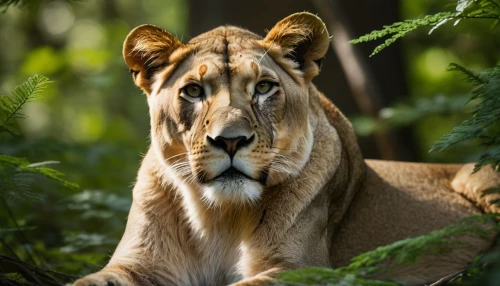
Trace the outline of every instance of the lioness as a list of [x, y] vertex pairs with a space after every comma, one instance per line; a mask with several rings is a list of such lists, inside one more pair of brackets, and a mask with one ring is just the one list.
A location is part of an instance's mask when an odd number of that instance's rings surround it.
[[[264, 39], [246, 30], [230, 26], [219, 27], [199, 36], [184, 44], [166, 31], [154, 25], [142, 25], [131, 31], [124, 43], [123, 55], [136, 83], [147, 95], [151, 120], [151, 146], [142, 163], [133, 193], [133, 201], [124, 235], [109, 263], [104, 269], [77, 281], [74, 285], [243, 285], [262, 285], [272, 280], [275, 275], [285, 270], [314, 266], [334, 267], [347, 264], [353, 256], [397, 240], [426, 233], [454, 223], [462, 216], [494, 211], [493, 194], [481, 195], [481, 191], [500, 184], [500, 177], [489, 167], [471, 176], [472, 166], [409, 163], [363, 160], [351, 125], [344, 116], [310, 81], [320, 72], [321, 61], [329, 47], [329, 36], [324, 24], [316, 15], [298, 12], [282, 20], [271, 29]], [[409, 284], [416, 284], [431, 281], [458, 270], [488, 245], [479, 241], [466, 248], [423, 260], [415, 266], [392, 270], [383, 277]]]

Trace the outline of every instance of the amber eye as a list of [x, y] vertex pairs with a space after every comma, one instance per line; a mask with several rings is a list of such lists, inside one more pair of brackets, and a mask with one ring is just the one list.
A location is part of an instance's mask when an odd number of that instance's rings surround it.
[[196, 84], [189, 84], [182, 89], [183, 93], [191, 97], [196, 98], [203, 96], [204, 94], [203, 88], [200, 85]]
[[267, 93], [272, 89], [275, 84], [269, 81], [261, 81], [257, 83], [255, 87], [255, 94], [262, 95], [266, 94]]

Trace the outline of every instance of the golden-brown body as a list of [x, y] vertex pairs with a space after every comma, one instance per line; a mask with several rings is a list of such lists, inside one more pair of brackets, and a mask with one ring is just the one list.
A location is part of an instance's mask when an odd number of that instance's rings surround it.
[[[166, 31], [154, 26], [141, 26], [130, 33], [124, 45], [124, 57], [134, 76], [135, 83], [147, 93], [150, 108], [152, 145], [142, 163], [133, 193], [133, 202], [124, 236], [105, 269], [74, 282], [76, 286], [101, 285], [178, 285], [262, 285], [284, 270], [315, 266], [334, 267], [347, 264], [353, 256], [400, 239], [424, 234], [454, 223], [459, 217], [497, 210], [491, 203], [495, 195], [482, 195], [482, 190], [500, 185], [500, 177], [489, 167], [471, 176], [471, 166], [425, 164], [363, 160], [351, 125], [341, 112], [316, 89], [310, 80], [319, 73], [320, 61], [329, 47], [329, 35], [320, 19], [308, 13], [297, 13], [282, 20], [263, 39], [245, 30], [233, 27], [220, 27], [183, 44]], [[469, 248], [426, 259], [414, 266], [397, 268], [384, 277], [410, 284], [429, 282], [460, 269], [481, 250], [488, 246], [488, 242], [476, 241]]]

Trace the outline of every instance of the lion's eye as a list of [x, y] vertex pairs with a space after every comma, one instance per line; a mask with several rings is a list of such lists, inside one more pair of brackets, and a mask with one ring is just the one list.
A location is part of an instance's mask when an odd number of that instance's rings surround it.
[[190, 84], [186, 86], [182, 89], [183, 93], [191, 97], [196, 98], [203, 96], [204, 92], [202, 87], [200, 85], [196, 84]]
[[260, 83], [259, 81], [255, 87], [255, 94], [262, 95], [266, 94], [267, 93], [273, 88], [274, 85], [275, 84], [269, 81], [261, 81]]

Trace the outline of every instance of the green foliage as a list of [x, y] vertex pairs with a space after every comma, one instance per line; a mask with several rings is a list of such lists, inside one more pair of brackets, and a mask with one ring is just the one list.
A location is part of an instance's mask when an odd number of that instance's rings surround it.
[[312, 268], [300, 269], [298, 270], [285, 272], [279, 275], [277, 279], [279, 281], [273, 285], [328, 285], [351, 286], [369, 286], [373, 285], [380, 286], [396, 286], [401, 284], [390, 281], [385, 281], [372, 279], [352, 273], [346, 272], [344, 268], [335, 269], [323, 268], [316, 268]]
[[403, 37], [408, 33], [417, 29], [417, 28], [436, 25], [446, 19], [453, 17], [454, 13], [450, 12], [443, 12], [433, 15], [428, 15], [420, 19], [408, 20], [402, 22], [398, 22], [388, 26], [384, 26], [383, 30], [376, 30], [372, 32], [357, 39], [349, 41], [349, 43], [354, 44], [381, 39], [387, 36], [390, 36], [390, 38], [386, 39], [384, 43], [380, 45], [375, 48], [371, 55], [372, 56], [376, 54], [393, 43], [398, 39]]
[[[31, 191], [31, 187], [37, 176], [40, 176], [60, 182], [66, 187], [73, 189], [78, 188], [78, 185], [63, 179], [63, 174], [56, 170], [45, 166], [59, 162], [55, 161], [48, 161], [31, 164], [27, 159], [6, 155], [0, 155], [0, 197], [4, 197], [4, 199], [21, 198], [41, 199], [41, 196]], [[49, 82], [48, 78], [39, 75], [35, 75], [14, 89], [11, 97], [4, 96], [0, 96], [0, 133], [5, 132], [15, 135], [19, 135], [20, 131], [17, 124], [17, 119], [23, 119], [27, 117], [20, 112], [24, 105], [39, 98], [43, 90]]]
[[14, 5], [19, 5], [24, 1], [20, 0], [0, 0], [0, 7], [4, 7], [4, 12], [6, 11], [9, 6]]
[[8, 199], [30, 198], [31, 199], [41, 199], [41, 196], [31, 192], [31, 187], [37, 176], [41, 176], [60, 182], [66, 187], [72, 189], [77, 189], [78, 185], [63, 179], [64, 174], [54, 169], [46, 167], [48, 165], [58, 163], [57, 161], [49, 161], [31, 164], [27, 159], [4, 155], [0, 155], [0, 195]]
[[27, 80], [27, 81], [16, 87], [10, 97], [0, 95], [0, 133], [5, 131], [18, 136], [20, 133], [19, 129], [16, 123], [16, 119], [25, 118], [26, 116], [20, 112], [24, 105], [39, 98], [41, 93], [49, 82], [48, 78], [39, 75], [35, 75]]
[[[465, 120], [459, 125], [453, 128], [451, 132], [443, 136], [431, 146], [430, 151], [442, 151], [461, 142], [478, 141], [480, 147], [488, 150], [480, 156], [475, 168], [476, 172], [480, 167], [490, 164], [495, 168], [499, 170], [500, 162], [500, 125], [500, 116], [498, 112], [500, 105], [500, 65], [487, 69], [477, 74], [459, 64], [451, 63], [447, 70], [459, 72], [467, 81], [473, 84], [474, 88], [469, 99], [466, 103], [474, 104], [470, 111], [472, 118]], [[432, 26], [430, 33], [450, 21], [454, 20], [456, 25], [462, 19], [493, 19], [495, 27], [500, 20], [500, 0], [457, 0], [456, 12], [445, 12], [426, 16], [420, 19], [408, 20], [390, 25], [354, 40], [350, 43], [357, 43], [375, 40], [390, 36], [385, 42], [374, 49], [372, 55], [377, 53], [408, 33], [421, 27]], [[380, 112], [378, 120], [373, 119], [375, 123], [369, 124], [369, 119], [364, 118], [356, 119], [354, 123], [368, 128], [357, 128], [366, 134], [370, 134], [378, 129], [390, 126], [407, 125], [423, 118], [429, 114], [443, 114], [451, 110], [440, 110], [440, 105], [433, 106], [426, 104], [401, 104], [393, 107], [384, 109]]]
[[371, 55], [372, 56], [378, 53], [408, 33], [422, 27], [432, 27], [429, 33], [431, 33], [437, 28], [450, 21], [455, 20], [455, 26], [461, 19], [494, 19], [496, 24], [500, 19], [500, 0], [458, 0], [456, 8], [456, 12], [442, 12], [432, 15], [427, 15], [422, 18], [416, 19], [406, 20], [402, 22], [397, 22], [387, 26], [384, 26], [383, 29], [374, 31], [357, 39], [352, 40], [348, 43], [354, 44], [381, 39], [388, 37], [384, 42], [375, 48]]
[[[0, 8], [3, 8], [3, 11], [1, 12], [5, 13], [10, 6], [16, 6], [20, 7], [25, 6], [41, 4], [42, 0], [0, 0]], [[83, 1], [81, 0], [66, 0], [69, 1]]]
[[457, 71], [464, 76], [466, 80], [473, 84], [474, 88], [471, 92], [471, 96], [470, 101], [475, 100], [479, 102], [472, 108], [472, 118], [464, 121], [458, 126], [452, 129], [450, 133], [446, 134], [431, 147], [430, 151], [442, 151], [451, 146], [463, 141], [478, 140], [483, 147], [492, 148], [486, 153], [481, 156], [479, 161], [475, 167], [475, 172], [481, 167], [490, 164], [497, 169], [500, 167], [500, 131], [498, 128], [498, 122], [500, 122], [500, 66], [487, 69], [478, 74], [459, 65], [452, 63], [448, 70], [453, 71]]
[[[0, 229], [1, 238], [0, 252], [4, 247], [15, 257], [0, 255], [0, 266], [3, 271], [18, 273], [30, 273], [25, 281], [37, 284], [42, 283], [46, 285], [61, 285], [60, 276], [67, 279], [61, 281], [68, 281], [67, 276], [26, 263], [19, 259], [17, 251], [20, 247], [33, 264], [41, 263], [42, 259], [35, 254], [30, 245], [24, 234], [28, 231], [32, 231], [36, 228], [22, 226], [9, 206], [21, 200], [43, 201], [44, 195], [37, 192], [35, 185], [40, 177], [57, 182], [67, 189], [77, 189], [78, 185], [64, 179], [61, 172], [47, 166], [59, 162], [55, 161], [47, 161], [36, 163], [30, 163], [27, 159], [8, 155], [0, 154], [0, 201], [2, 205], [2, 209], [7, 215], [8, 226], [3, 220]], [[21, 135], [16, 120], [27, 118], [20, 111], [27, 103], [40, 98], [41, 93], [49, 81], [46, 77], [35, 75], [22, 84], [15, 88], [11, 97], [4, 96], [0, 97], [0, 136], [6, 133], [12, 135]], [[1, 274], [0, 279], [1, 284], [17, 283]], [[21, 240], [16, 244], [15, 239]]]
[[[456, 224], [418, 237], [401, 240], [389, 245], [380, 247], [374, 250], [362, 254], [352, 259], [348, 266], [335, 269], [311, 268], [294, 271], [285, 272], [278, 277], [278, 285], [316, 285], [320, 284], [349, 285], [399, 285], [395, 282], [374, 280], [371, 276], [381, 273], [390, 272], [392, 268], [414, 264], [426, 255], [441, 254], [445, 255], [449, 251], [462, 247], [466, 248], [469, 244], [459, 239], [466, 237], [477, 237], [488, 241], [492, 235], [500, 231], [500, 225], [497, 220], [499, 214], [488, 214], [467, 217], [462, 219]], [[470, 265], [465, 272], [475, 272], [487, 261], [491, 261], [489, 254], [478, 258], [475, 263]]]

